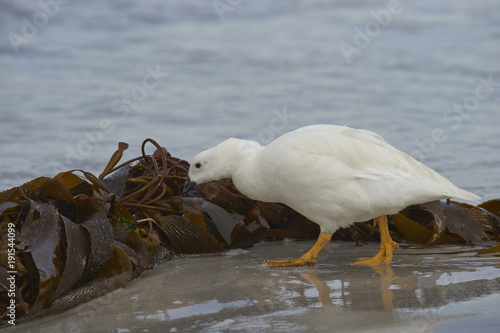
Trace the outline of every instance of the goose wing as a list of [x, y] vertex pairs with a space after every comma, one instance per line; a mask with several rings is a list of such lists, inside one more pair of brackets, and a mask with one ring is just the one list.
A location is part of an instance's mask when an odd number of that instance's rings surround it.
[[336, 184], [343, 180], [349, 187], [361, 186], [374, 201], [375, 205], [384, 203], [391, 200], [402, 201], [400, 206], [453, 197], [468, 201], [476, 202], [481, 198], [457, 187], [433, 170], [387, 143], [382, 137], [372, 131], [353, 129], [345, 126], [323, 125], [314, 125], [302, 128], [284, 135], [270, 145], [275, 145], [278, 151], [287, 153], [279, 156], [289, 156], [285, 163], [299, 163], [304, 170], [315, 172], [325, 179], [329, 177], [323, 173], [336, 173]]

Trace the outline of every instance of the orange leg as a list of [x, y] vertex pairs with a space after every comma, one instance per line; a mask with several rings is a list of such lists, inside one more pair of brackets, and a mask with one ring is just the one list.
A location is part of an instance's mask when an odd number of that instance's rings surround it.
[[374, 257], [365, 259], [357, 259], [354, 265], [365, 264], [363, 265], [378, 266], [382, 264], [388, 265], [392, 260], [394, 251], [394, 247], [395, 248], [400, 246], [392, 240], [389, 234], [387, 216], [384, 215], [376, 218], [379, 228], [380, 234], [381, 239], [380, 250]]
[[295, 259], [285, 260], [266, 260], [265, 262], [269, 264], [270, 266], [275, 267], [291, 267], [295, 266], [316, 265], [317, 263], [316, 257], [319, 253], [330, 240], [332, 236], [332, 233], [326, 234], [328, 233], [320, 233], [317, 241], [311, 249], [306, 253], [299, 258]]

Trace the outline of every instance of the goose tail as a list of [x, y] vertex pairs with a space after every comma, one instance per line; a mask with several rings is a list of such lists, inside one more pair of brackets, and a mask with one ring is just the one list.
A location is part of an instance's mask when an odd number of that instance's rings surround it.
[[448, 194], [450, 198], [454, 198], [466, 201], [472, 203], [476, 204], [476, 205], [480, 203], [481, 197], [468, 191], [458, 188], [456, 188], [456, 189]]

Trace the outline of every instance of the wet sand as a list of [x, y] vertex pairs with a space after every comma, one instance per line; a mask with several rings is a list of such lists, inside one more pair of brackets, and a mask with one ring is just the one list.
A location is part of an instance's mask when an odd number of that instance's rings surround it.
[[130, 282], [126, 287], [58, 315], [34, 320], [6, 330], [13, 332], [262, 332], [479, 332], [496, 332], [500, 324], [500, 318], [497, 313], [500, 300], [500, 257], [479, 257], [475, 255], [478, 249], [463, 245], [450, 245], [426, 248], [403, 246], [397, 250], [392, 265], [375, 269], [369, 267], [350, 265], [356, 258], [372, 256], [377, 252], [378, 245], [374, 242], [359, 248], [347, 240], [331, 242], [320, 255], [318, 267], [284, 268], [270, 268], [263, 264], [264, 259], [279, 259], [299, 256], [313, 245], [313, 241], [260, 243], [247, 250], [234, 250], [225, 255], [184, 257], [165, 262], [150, 270], [144, 272], [140, 278]]

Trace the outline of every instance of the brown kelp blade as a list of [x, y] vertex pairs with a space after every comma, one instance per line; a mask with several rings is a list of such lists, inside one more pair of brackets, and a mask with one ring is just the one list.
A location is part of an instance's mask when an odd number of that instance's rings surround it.
[[484, 245], [484, 239], [488, 238], [481, 226], [480, 223], [471, 216], [464, 207], [457, 203], [448, 200], [443, 206], [443, 211], [446, 217], [446, 228], [451, 232], [461, 237], [471, 245]]
[[476, 207], [484, 209], [497, 216], [500, 216], [500, 199], [493, 199], [480, 204]]
[[244, 221], [246, 216], [234, 213], [230, 213], [224, 209], [208, 201], [203, 201], [202, 206], [205, 211], [210, 216], [210, 221], [214, 226], [222, 237], [227, 245], [231, 248], [246, 248], [264, 239], [266, 230], [258, 220], [248, 222]]
[[132, 275], [132, 264], [128, 255], [123, 250], [118, 247], [114, 247], [109, 260], [106, 266], [98, 276], [89, 283], [71, 291], [59, 298], [53, 303], [51, 307], [42, 312], [37, 314], [37, 316], [43, 316], [57, 313], [68, 309], [108, 293], [125, 285], [130, 279]]
[[412, 242], [430, 245], [445, 244], [464, 240], [471, 244], [484, 244], [483, 240], [487, 237], [479, 222], [470, 215], [464, 207], [457, 203], [450, 201], [443, 202], [439, 201], [435, 201], [426, 204], [410, 206], [399, 213], [391, 216], [392, 221], [398, 230], [404, 237]]
[[20, 242], [26, 246], [27, 250], [23, 254], [23, 261], [30, 272], [34, 300], [32, 300], [31, 311], [36, 312], [48, 306], [59, 296], [56, 291], [61, 279], [63, 268], [63, 255], [61, 247], [61, 230], [59, 214], [53, 205], [45, 203], [41, 203], [30, 200], [30, 210], [27, 216], [20, 239]]
[[162, 228], [172, 245], [179, 253], [186, 254], [217, 253], [226, 251], [207, 231], [194, 223], [181, 216], [175, 215], [167, 215], [159, 222]]
[[72, 289], [82, 277], [90, 250], [90, 244], [87, 235], [80, 225], [77, 224], [62, 215], [61, 219], [64, 237], [63, 242], [65, 250], [64, 269], [58, 286], [56, 290], [56, 295], [61, 295]]
[[391, 216], [391, 218], [393, 223], [396, 227], [399, 232], [408, 240], [413, 243], [422, 244], [426, 244], [431, 238], [433, 233], [432, 230], [413, 220], [407, 217], [404, 213], [399, 213]]
[[413, 205], [405, 209], [399, 213], [391, 216], [392, 221], [398, 230], [405, 238], [414, 243], [418, 243], [422, 244], [431, 245], [451, 243], [459, 241], [461, 238], [452, 235], [447, 231], [446, 224], [447, 220], [442, 208], [442, 203], [438, 201], [431, 202], [418, 205]]
[[113, 231], [111, 226], [108, 221], [108, 218], [104, 212], [98, 211], [91, 216], [88, 220], [84, 221], [81, 225], [88, 235], [90, 247], [86, 265], [80, 281], [80, 285], [86, 284], [96, 277], [104, 268], [112, 255], [114, 246]]
[[484, 255], [492, 255], [496, 257], [500, 257], [500, 245], [496, 245], [483, 250], [482, 250], [477, 253], [477, 255], [481, 256]]

